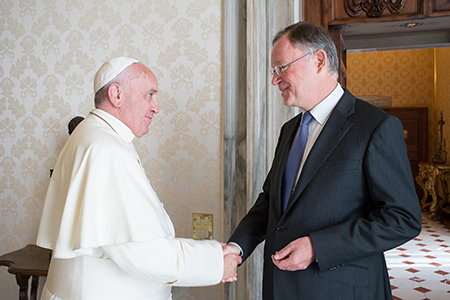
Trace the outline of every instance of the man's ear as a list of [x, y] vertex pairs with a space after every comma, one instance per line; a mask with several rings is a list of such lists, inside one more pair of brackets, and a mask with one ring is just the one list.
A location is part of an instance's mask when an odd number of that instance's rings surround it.
[[111, 83], [109, 87], [108, 88], [108, 97], [112, 105], [116, 107], [120, 107], [122, 104], [122, 94], [123, 90], [121, 86], [117, 83]]
[[318, 72], [320, 72], [326, 70], [327, 58], [328, 60], [326, 52], [322, 49], [318, 49], [315, 54], [316, 60], [316, 67]]

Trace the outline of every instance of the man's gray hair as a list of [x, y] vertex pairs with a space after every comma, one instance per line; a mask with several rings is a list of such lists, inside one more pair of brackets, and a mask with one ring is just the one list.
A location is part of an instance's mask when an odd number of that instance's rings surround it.
[[298, 23], [291, 25], [280, 31], [276, 34], [273, 40], [273, 46], [282, 37], [287, 34], [289, 39], [294, 47], [303, 51], [313, 53], [320, 49], [323, 49], [327, 55], [329, 63], [329, 72], [337, 77], [339, 68], [339, 59], [337, 53], [336, 47], [330, 35], [323, 27], [307, 22], [298, 22]]

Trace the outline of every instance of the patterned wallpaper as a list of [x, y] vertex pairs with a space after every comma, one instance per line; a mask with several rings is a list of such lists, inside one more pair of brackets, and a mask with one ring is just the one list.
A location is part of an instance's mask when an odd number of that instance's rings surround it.
[[[49, 180], [49, 174], [67, 137], [67, 123], [75, 115], [85, 116], [93, 107], [92, 79], [95, 73], [105, 59], [121, 55], [135, 57], [148, 65], [158, 78], [160, 113], [154, 119], [149, 133], [135, 143], [150, 179], [173, 221], [179, 237], [192, 237], [192, 212], [214, 213], [214, 238], [223, 239], [222, 136], [221, 130], [222, 82], [222, 0], [174, 0], [168, 1], [146, 0], [1, 0], [0, 6], [0, 136], [0, 254], [15, 250], [35, 241], [43, 202]], [[174, 288], [174, 299], [223, 299], [223, 285], [205, 288]], [[6, 272], [6, 267], [0, 267], [0, 300], [14, 299], [18, 297], [18, 287], [13, 276]]]
[[[440, 110], [444, 111], [444, 119], [450, 120], [450, 106], [447, 98], [450, 93], [448, 81], [450, 80], [449, 71], [450, 64], [449, 55], [449, 48], [442, 48], [438, 49], [429, 49], [354, 53], [348, 54], [348, 89], [356, 96], [368, 96], [391, 97], [392, 107], [428, 107], [428, 152], [429, 162], [436, 151], [438, 141], [438, 126], [437, 121], [440, 117]], [[450, 142], [449, 130], [444, 127], [444, 137]], [[435, 65], [437, 69], [435, 78]], [[437, 88], [435, 92], [435, 79]]]
[[434, 62], [433, 49], [425, 49], [422, 50], [384, 51], [374, 52], [354, 53], [348, 54], [348, 87], [355, 95], [362, 96], [377, 95], [381, 97], [391, 97], [392, 107], [427, 106], [434, 103], [434, 88], [433, 83], [434, 77], [433, 68]]

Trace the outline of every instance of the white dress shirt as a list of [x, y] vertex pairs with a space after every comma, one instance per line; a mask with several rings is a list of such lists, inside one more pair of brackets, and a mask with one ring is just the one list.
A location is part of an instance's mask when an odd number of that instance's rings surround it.
[[[337, 84], [336, 88], [323, 100], [313, 108], [309, 111], [313, 117], [309, 124], [308, 132], [308, 136], [303, 155], [298, 172], [296, 181], [297, 183], [305, 162], [310, 152], [321, 132], [326, 123], [334, 108], [337, 104], [344, 93], [344, 91], [340, 85], [341, 84]], [[297, 133], [298, 136], [300, 128]]]

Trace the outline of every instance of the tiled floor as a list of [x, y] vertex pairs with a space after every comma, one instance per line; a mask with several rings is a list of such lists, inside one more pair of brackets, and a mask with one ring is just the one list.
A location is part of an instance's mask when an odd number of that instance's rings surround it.
[[422, 232], [418, 237], [399, 247], [385, 253], [390, 277], [393, 296], [393, 300], [424, 300], [428, 299], [433, 300], [450, 299], [450, 230], [438, 221], [434, 221], [429, 218], [427, 214], [422, 214]]

